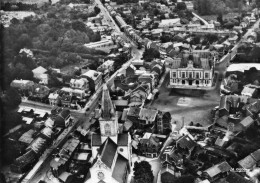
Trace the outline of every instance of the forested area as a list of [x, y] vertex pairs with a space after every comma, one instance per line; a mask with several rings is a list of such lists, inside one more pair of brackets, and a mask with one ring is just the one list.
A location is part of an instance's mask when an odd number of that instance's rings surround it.
[[[1, 52], [3, 60], [1, 64], [5, 76], [10, 76], [3, 78], [3, 83], [2, 87], [7, 87], [13, 79], [32, 79], [32, 72], [31, 70], [40, 65], [46, 68], [51, 67], [61, 68], [66, 65], [82, 61], [86, 59], [97, 61], [99, 57], [105, 54], [104, 52], [84, 47], [86, 43], [99, 41], [101, 38], [99, 33], [94, 33], [90, 28], [86, 26], [84, 22], [90, 17], [96, 16], [96, 12], [94, 11], [73, 9], [66, 5], [62, 4], [57, 4], [53, 6], [46, 5], [36, 12], [36, 17], [27, 17], [23, 20], [13, 19], [11, 20], [12, 24], [8, 27], [2, 27], [2, 52]], [[19, 51], [23, 48], [27, 48], [32, 50], [35, 56], [35, 59], [20, 56]]]
[[193, 0], [194, 5], [194, 9], [201, 15], [202, 15], [223, 14], [233, 12], [238, 12], [242, 13], [243, 11], [247, 11], [249, 7], [250, 8], [259, 7], [260, 5], [260, 1], [258, 0], [256, 0], [256, 4], [255, 2], [254, 4], [252, 0], [249, 0], [250, 6], [246, 6], [246, 1], [244, 0]]

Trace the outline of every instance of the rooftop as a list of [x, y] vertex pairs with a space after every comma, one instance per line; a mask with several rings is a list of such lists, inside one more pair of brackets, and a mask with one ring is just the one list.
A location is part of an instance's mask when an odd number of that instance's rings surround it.
[[113, 165], [114, 158], [117, 152], [117, 145], [108, 137], [106, 141], [104, 142], [100, 148], [100, 157], [103, 163], [106, 164], [107, 167], [112, 168], [112, 163]]
[[122, 154], [118, 154], [118, 155], [115, 165], [112, 175], [112, 177], [116, 179], [119, 183], [124, 183], [125, 181], [125, 179], [128, 167], [128, 160], [121, 155]]

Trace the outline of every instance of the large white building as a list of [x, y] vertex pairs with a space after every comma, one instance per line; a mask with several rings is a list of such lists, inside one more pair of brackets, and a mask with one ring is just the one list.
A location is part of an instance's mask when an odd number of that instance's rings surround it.
[[94, 160], [93, 165], [90, 169], [90, 178], [84, 183], [91, 183], [96, 182], [105, 183], [103, 182], [112, 183], [123, 183], [127, 182], [127, 178], [130, 171], [131, 153], [131, 136], [127, 133], [123, 133], [119, 134], [119, 130], [118, 117], [117, 113], [114, 109], [114, 106], [110, 97], [108, 89], [105, 83], [103, 87], [102, 99], [101, 116], [99, 120], [100, 128], [100, 134], [93, 134], [91, 141], [92, 157]]
[[89, 89], [92, 91], [96, 91], [102, 84], [102, 73], [94, 70], [89, 70], [80, 76], [82, 77], [80, 78], [87, 78], [89, 82]]
[[169, 65], [170, 69], [170, 78], [169, 87], [171, 88], [194, 89], [204, 89], [212, 87], [212, 83], [214, 74], [214, 55], [211, 54], [211, 52], [204, 50], [192, 50], [194, 51], [185, 52], [183, 53], [181, 58], [174, 58]]

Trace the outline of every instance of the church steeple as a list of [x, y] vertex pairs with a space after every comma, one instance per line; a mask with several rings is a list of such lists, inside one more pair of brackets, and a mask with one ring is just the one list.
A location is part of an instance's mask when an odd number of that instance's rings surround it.
[[114, 106], [110, 97], [109, 91], [107, 86], [105, 83], [103, 86], [102, 98], [101, 109], [101, 117], [105, 120], [111, 119], [111, 118], [115, 116], [115, 113]]
[[115, 111], [114, 106], [110, 97], [109, 91], [107, 86], [105, 83], [103, 86], [102, 98], [101, 109], [101, 116], [99, 120], [100, 125], [101, 139], [102, 143], [109, 137], [116, 143], [117, 143], [118, 127], [118, 116], [116, 112]]

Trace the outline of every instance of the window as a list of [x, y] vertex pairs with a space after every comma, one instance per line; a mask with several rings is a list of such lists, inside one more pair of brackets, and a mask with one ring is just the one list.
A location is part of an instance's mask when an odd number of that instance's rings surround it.
[[199, 73], [196, 73], [196, 79], [199, 79]]
[[176, 72], [172, 72], [172, 77], [174, 78], [178, 77], [177, 76]]
[[105, 135], [110, 136], [111, 134], [111, 129], [109, 124], [105, 124], [104, 128], [105, 130]]
[[122, 152], [125, 150], [123, 148], [119, 148], [119, 151]]
[[192, 78], [192, 72], [189, 72], [189, 78]]
[[185, 72], [182, 72], [182, 78], [185, 78]]
[[209, 73], [205, 73], [205, 79], [208, 79], [209, 77]]

